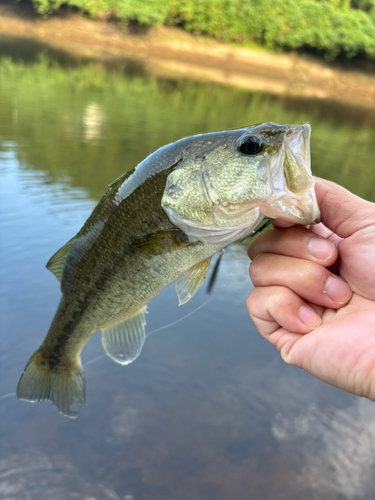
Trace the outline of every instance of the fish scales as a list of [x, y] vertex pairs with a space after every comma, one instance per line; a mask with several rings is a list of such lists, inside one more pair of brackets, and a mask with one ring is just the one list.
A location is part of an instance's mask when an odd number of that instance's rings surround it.
[[230, 243], [250, 233], [264, 216], [280, 216], [292, 221], [307, 224], [317, 221], [319, 214], [314, 193], [310, 166], [309, 145], [310, 129], [309, 125], [293, 126], [268, 123], [235, 130], [203, 134], [183, 139], [160, 149], [149, 156], [134, 169], [113, 182], [78, 234], [52, 257], [47, 266], [61, 282], [62, 297], [46, 338], [27, 364], [17, 389], [18, 397], [32, 401], [48, 399], [65, 415], [76, 416], [84, 403], [84, 375], [80, 360], [81, 350], [95, 331], [102, 329], [103, 346], [110, 357], [122, 364], [129, 364], [140, 354], [145, 338], [145, 318], [147, 303], [167, 286], [175, 281], [180, 304], [188, 301], [204, 281], [212, 255]]
[[[144, 182], [137, 191], [131, 194], [127, 205], [116, 205], [107, 201], [112, 201], [122, 179], [112, 187], [106, 195], [105, 203], [99, 205], [77, 236], [87, 241], [79, 246], [79, 253], [85, 257], [84, 261], [75, 258], [73, 246], [71, 258], [76, 264], [74, 272], [69, 272], [69, 278], [62, 277], [62, 288], [64, 295], [50, 330], [51, 334], [42, 345], [47, 358], [50, 354], [55, 358], [60, 359], [62, 366], [65, 362], [63, 356], [68, 357], [89, 339], [95, 331], [109, 323], [115, 323], [127, 314], [138, 308], [140, 303], [148, 302], [155, 295], [175, 280], [181, 272], [186, 270], [196, 263], [196, 256], [191, 255], [192, 247], [200, 246], [199, 259], [203, 260], [217, 250], [199, 242], [179, 244], [174, 244], [173, 233], [181, 233], [170, 221], [164, 211], [156, 209], [160, 204], [166, 179], [170, 172], [170, 167], [159, 177], [151, 177]], [[150, 235], [166, 231], [171, 233], [170, 242], [165, 236], [164, 253], [156, 253], [148, 248], [153, 246], [148, 242], [137, 246], [137, 241]], [[106, 221], [99, 235], [95, 236], [96, 241], [94, 246], [90, 238], [93, 227], [102, 221]], [[81, 334], [72, 336], [73, 330]]]

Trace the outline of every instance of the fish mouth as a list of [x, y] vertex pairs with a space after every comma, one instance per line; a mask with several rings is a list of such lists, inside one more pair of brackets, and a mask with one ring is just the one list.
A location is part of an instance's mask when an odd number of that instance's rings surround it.
[[314, 185], [314, 181], [311, 171], [311, 163], [310, 144], [311, 128], [309, 123], [305, 123], [300, 125], [291, 126], [285, 135], [283, 145], [285, 154], [283, 166], [284, 176], [287, 189], [294, 195], [291, 198], [295, 214], [300, 220], [299, 223], [308, 224], [314, 224], [320, 222], [321, 218], [319, 209], [315, 194]]
[[303, 169], [306, 172], [311, 175], [311, 164], [310, 145], [311, 127], [309, 123], [305, 123], [303, 124], [290, 126], [284, 137], [284, 147], [292, 152], [293, 156], [298, 163], [299, 167]]
[[263, 207], [262, 213], [271, 218], [281, 218], [299, 224], [308, 225], [320, 222], [320, 212], [314, 190], [314, 181], [311, 171], [310, 142], [311, 128], [308, 122], [300, 125], [293, 125], [288, 127], [278, 154], [269, 158], [269, 168], [272, 173], [271, 187], [273, 195], [271, 206]]

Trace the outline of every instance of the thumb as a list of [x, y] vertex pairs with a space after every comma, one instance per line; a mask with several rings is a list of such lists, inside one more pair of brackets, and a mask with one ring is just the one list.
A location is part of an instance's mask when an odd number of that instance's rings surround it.
[[371, 224], [375, 224], [375, 204], [362, 199], [340, 186], [332, 182], [319, 178], [315, 178], [315, 191], [322, 218], [322, 223], [328, 228], [342, 238], [346, 238], [358, 231]]

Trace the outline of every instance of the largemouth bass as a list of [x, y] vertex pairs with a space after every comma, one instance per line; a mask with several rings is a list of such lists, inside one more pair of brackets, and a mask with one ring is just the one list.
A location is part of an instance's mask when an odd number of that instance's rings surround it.
[[65, 415], [73, 417], [78, 414], [85, 400], [85, 382], [80, 356], [83, 346], [98, 329], [102, 330], [102, 343], [107, 354], [118, 363], [128, 364], [138, 357], [144, 344], [147, 303], [168, 285], [176, 281], [176, 289], [180, 304], [187, 302], [202, 284], [208, 271], [211, 257], [228, 244], [249, 234], [264, 217], [279, 218], [305, 225], [319, 221], [320, 215], [315, 196], [310, 164], [310, 128], [308, 124], [294, 126], [266, 123], [238, 129], [192, 136], [163, 147], [146, 158], [134, 169], [113, 182], [80, 231], [49, 260], [47, 267], [61, 283], [62, 297], [46, 338], [27, 364], [17, 387], [17, 397], [31, 401], [49, 400]]

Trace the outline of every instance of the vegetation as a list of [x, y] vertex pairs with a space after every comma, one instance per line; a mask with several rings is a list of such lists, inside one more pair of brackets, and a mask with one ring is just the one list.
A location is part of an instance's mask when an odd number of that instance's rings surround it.
[[37, 62], [30, 64], [17, 63], [9, 59], [0, 59], [0, 152], [12, 148], [26, 172], [30, 169], [39, 171], [44, 183], [57, 183], [74, 193], [73, 187], [85, 188], [93, 198], [98, 199], [111, 181], [133, 167], [149, 154], [165, 144], [196, 133], [233, 128], [266, 121], [285, 123], [298, 123], [309, 121], [312, 126], [312, 165], [315, 174], [337, 182], [364, 198], [375, 201], [373, 185], [369, 180], [373, 177], [373, 159], [375, 155], [374, 129], [375, 124], [370, 111], [348, 108], [316, 100], [287, 100], [260, 93], [244, 91], [219, 85], [162, 79], [157, 79], [142, 72], [141, 68], [129, 75], [129, 69], [121, 67], [109, 70], [95, 63], [62, 66], [43, 56]]
[[113, 15], [125, 25], [132, 19], [145, 26], [155, 26], [165, 24], [182, 26], [189, 31], [211, 35], [219, 40], [243, 43], [257, 42], [273, 49], [306, 49], [318, 51], [331, 59], [343, 54], [349, 58], [360, 55], [366, 55], [375, 60], [375, 0], [163, 0], [57, 0], [33, 0], [36, 10], [45, 16], [57, 9], [64, 3], [77, 7], [93, 16], [100, 14]]

